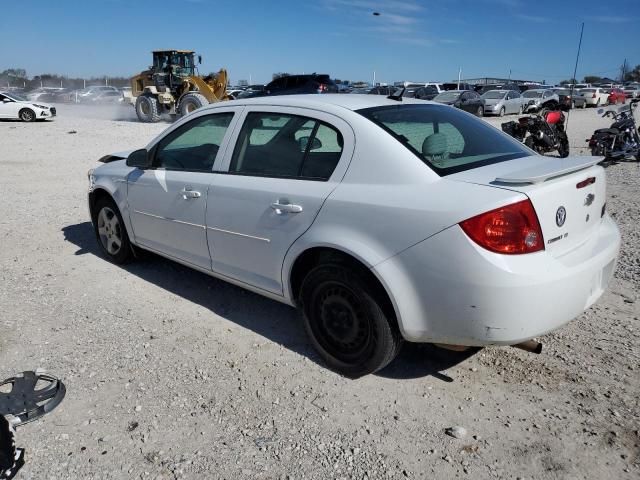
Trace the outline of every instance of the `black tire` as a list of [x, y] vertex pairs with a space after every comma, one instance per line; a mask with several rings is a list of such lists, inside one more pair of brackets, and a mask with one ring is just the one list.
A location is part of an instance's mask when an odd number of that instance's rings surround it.
[[32, 122], [36, 120], [36, 115], [34, 111], [30, 109], [26, 108], [22, 108], [24, 109], [20, 110], [19, 115], [20, 119], [25, 122]]
[[500, 109], [499, 115], [500, 117], [504, 117], [504, 114], [505, 116], [506, 110], [504, 106]]
[[187, 115], [193, 111], [204, 106], [209, 104], [208, 100], [201, 94], [196, 92], [192, 92], [183, 96], [180, 102], [179, 107], [179, 111], [181, 116]]
[[605, 156], [605, 150], [603, 146], [601, 144], [597, 144], [597, 145], [591, 148], [591, 155], [594, 156]]
[[478, 106], [476, 110], [475, 115], [478, 117], [482, 117], [484, 114], [484, 110], [482, 106]]
[[587, 105], [585, 100], [582, 104], [582, 108], [581, 106], [582, 109], [586, 109]]
[[124, 264], [128, 263], [134, 259], [133, 251], [124, 222], [118, 208], [113, 200], [107, 197], [102, 197], [97, 201], [92, 213], [93, 215], [92, 220], [97, 241], [100, 248], [107, 259], [116, 264]]
[[161, 119], [159, 102], [156, 97], [146, 94], [137, 97], [135, 107], [137, 116], [140, 121], [146, 123], [157, 123]]
[[308, 273], [302, 284], [300, 298], [306, 330], [314, 346], [329, 367], [347, 377], [356, 378], [375, 372], [385, 367], [396, 357], [402, 343], [402, 339], [399, 332], [392, 312], [386, 311], [383, 305], [376, 299], [381, 297], [375, 294], [377, 290], [362, 272], [356, 267], [335, 262], [319, 264]]
[[540, 153], [536, 147], [532, 136], [529, 136], [525, 139], [524, 144], [524, 145], [533, 150], [537, 153]]
[[558, 149], [559, 154], [561, 158], [565, 158], [569, 156], [570, 150], [570, 148], [568, 138], [565, 137], [560, 141], [560, 145]]

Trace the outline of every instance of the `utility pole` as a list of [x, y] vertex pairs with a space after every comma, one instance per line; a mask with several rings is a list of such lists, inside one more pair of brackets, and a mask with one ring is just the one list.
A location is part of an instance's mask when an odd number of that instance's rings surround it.
[[374, 69], [373, 74], [373, 85], [375, 88], [376, 84], [376, 73]]
[[462, 73], [462, 69], [461, 67], [459, 68], [458, 79], [457, 87], [458, 91], [460, 89], [460, 85]]

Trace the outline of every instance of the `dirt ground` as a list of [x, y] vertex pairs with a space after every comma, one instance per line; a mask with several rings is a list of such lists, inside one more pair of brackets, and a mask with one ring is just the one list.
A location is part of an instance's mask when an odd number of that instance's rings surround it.
[[[92, 110], [62, 105], [54, 122], [30, 124], [0, 121], [0, 379], [40, 366], [65, 380], [68, 395], [55, 412], [18, 430], [18, 444], [26, 449], [26, 464], [17, 479], [189, 478], [264, 479], [492, 478], [507, 479], [636, 479], [640, 477], [640, 212], [638, 188], [640, 172], [637, 162], [608, 167], [608, 208], [622, 230], [623, 244], [615, 279], [596, 305], [562, 329], [541, 339], [545, 350], [538, 356], [512, 348], [492, 348], [456, 354], [425, 345], [407, 344], [398, 359], [381, 373], [353, 381], [340, 377], [323, 366], [309, 344], [297, 311], [155, 256], [123, 268], [105, 261], [99, 253], [86, 210], [87, 170], [105, 153], [141, 147], [168, 125], [131, 122], [131, 110]], [[571, 112], [569, 127], [572, 153], [581, 153], [593, 129], [610, 125], [591, 109]], [[458, 439], [445, 434], [446, 427], [463, 426], [467, 435]], [[495, 126], [505, 119], [488, 119]]]

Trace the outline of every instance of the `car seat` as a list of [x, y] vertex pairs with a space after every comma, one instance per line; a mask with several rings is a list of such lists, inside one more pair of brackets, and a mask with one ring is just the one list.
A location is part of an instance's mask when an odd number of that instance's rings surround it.
[[422, 145], [422, 153], [425, 159], [437, 167], [443, 168], [446, 162], [449, 158], [449, 154], [447, 136], [442, 133], [434, 133], [425, 138]]

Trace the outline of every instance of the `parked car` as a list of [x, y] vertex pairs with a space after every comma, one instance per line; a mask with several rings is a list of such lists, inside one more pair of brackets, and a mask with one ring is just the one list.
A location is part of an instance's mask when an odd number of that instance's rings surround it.
[[0, 119], [18, 119], [27, 122], [38, 120], [50, 119], [56, 116], [56, 108], [46, 104], [37, 103], [33, 103], [25, 98], [13, 93], [0, 91]]
[[559, 97], [552, 89], [532, 89], [525, 91], [522, 95], [524, 104], [523, 109], [525, 113], [531, 113], [538, 112], [543, 108], [547, 108], [551, 109], [556, 108], [559, 104]]
[[369, 90], [368, 94], [375, 95], [382, 95], [386, 96], [391, 95], [397, 90], [401, 90], [401, 87], [389, 86], [374, 86]]
[[508, 83], [504, 84], [495, 84], [475, 85], [473, 89], [479, 94], [482, 95], [487, 92], [493, 90], [507, 90], [520, 91], [519, 85], [511, 83], [512, 84]]
[[596, 106], [605, 105], [608, 101], [608, 94], [602, 88], [596, 87], [591, 88], [580, 89], [580, 95], [584, 98], [586, 102], [586, 106]]
[[624, 88], [624, 90], [625, 96], [630, 99], [640, 98], [640, 87], [636, 86], [628, 86]]
[[403, 340], [469, 346], [517, 344], [555, 329], [581, 314], [602, 295], [615, 269], [620, 240], [618, 229], [605, 209], [605, 171], [594, 157], [578, 157], [567, 163], [540, 156], [488, 124], [454, 108], [414, 99], [399, 101], [380, 96], [306, 95], [248, 99], [205, 106], [171, 125], [144, 149], [102, 157], [103, 165], [89, 171], [89, 209], [99, 249], [114, 263], [133, 261], [135, 249], [148, 250], [302, 310], [304, 323], [312, 343], [327, 364], [344, 375], [356, 377], [380, 370], [397, 356]]
[[421, 87], [415, 91], [414, 98], [426, 100], [432, 100], [440, 93], [437, 87], [433, 85]]
[[117, 91], [103, 91], [93, 96], [88, 100], [86, 100], [87, 103], [98, 104], [122, 104], [125, 100], [124, 96], [122, 92], [115, 90]]
[[558, 96], [560, 108], [564, 110], [568, 110], [574, 108], [585, 108], [586, 104], [584, 97], [580, 94], [578, 90], [572, 90], [569, 88], [555, 88], [554, 91]]
[[39, 88], [30, 91], [23, 97], [29, 101], [40, 101], [42, 102], [51, 100], [52, 96], [59, 92], [63, 90], [62, 88], [45, 87]]
[[111, 86], [91, 86], [81, 90], [77, 92], [77, 102], [83, 102], [88, 101], [104, 92], [110, 91], [114, 92], [118, 92], [118, 88]]
[[515, 90], [491, 90], [486, 92], [481, 96], [485, 103], [484, 108], [484, 114], [504, 116], [506, 114], [521, 114], [523, 111], [523, 99], [519, 91]]
[[244, 91], [238, 94], [236, 98], [248, 98], [256, 96], [260, 96], [264, 94], [265, 89], [265, 85], [255, 84], [256, 85], [251, 85], [247, 87]]
[[483, 116], [484, 112], [484, 100], [476, 92], [468, 90], [454, 90], [442, 92], [432, 99], [435, 102], [451, 105], [474, 114], [479, 117]]
[[449, 83], [444, 83], [440, 86], [442, 91], [465, 90], [474, 90], [474, 86], [470, 84], [462, 82], [459, 83], [455, 82], [447, 82]]
[[626, 97], [625, 93], [622, 89], [618, 88], [612, 88], [609, 92], [608, 100], [608, 104], [612, 105], [617, 104], [626, 104]]
[[322, 74], [309, 74], [305, 75], [291, 75], [278, 78], [266, 85], [264, 91], [260, 94], [255, 96], [264, 95], [280, 95], [301, 94], [316, 93], [320, 94], [333, 93], [337, 93], [338, 89], [336, 84], [328, 75]]

